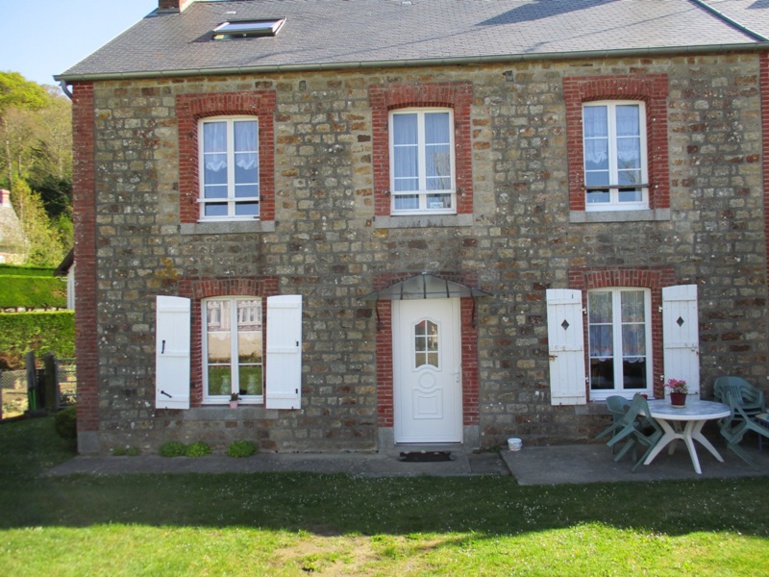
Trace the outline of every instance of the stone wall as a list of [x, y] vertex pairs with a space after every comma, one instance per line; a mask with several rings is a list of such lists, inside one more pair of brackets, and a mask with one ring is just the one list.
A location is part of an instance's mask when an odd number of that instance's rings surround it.
[[[373, 290], [376, 275], [446, 270], [478, 277], [480, 287], [494, 295], [477, 300], [479, 444], [492, 447], [515, 435], [529, 444], [587, 441], [604, 424], [602, 404], [552, 408], [549, 397], [545, 288], [567, 288], [574, 269], [664, 269], [677, 283], [699, 285], [702, 393], [708, 399], [715, 376], [737, 373], [764, 385], [767, 371], [766, 246], [761, 155], [762, 138], [758, 56], [718, 56], [535, 63], [465, 67], [309, 72], [277, 75], [96, 82], [92, 91], [96, 130], [92, 166], [81, 164], [80, 182], [94, 181], [95, 214], [80, 214], [78, 242], [78, 276], [96, 279], [95, 291], [78, 303], [78, 319], [99, 318], [97, 331], [79, 339], [78, 380], [89, 377], [98, 397], [99, 424], [82, 428], [100, 451], [124, 444], [152, 449], [167, 439], [208, 440], [220, 448], [233, 438], [256, 438], [266, 450], [375, 450], [377, 446], [377, 318], [372, 304], [359, 298]], [[303, 410], [269, 411], [259, 407], [229, 409], [200, 407], [185, 411], [154, 411], [154, 295], [179, 293], [180, 284], [198, 279], [263, 277], [276, 278], [279, 293], [304, 295]], [[571, 211], [564, 78], [632, 77], [636, 74], [667, 78], [667, 118], [667, 134], [668, 206], [648, 220], [583, 222]], [[180, 210], [179, 132], [176, 107], [180, 95], [247, 91], [274, 93], [274, 221], [249, 228], [182, 228]], [[472, 214], [435, 221], [376, 216], [376, 131], [371, 102], [372, 88], [453, 83], [471, 86], [469, 139], [472, 181]], [[95, 268], [80, 260], [90, 247], [95, 255]], [[82, 354], [89, 341], [96, 350]], [[91, 210], [84, 200], [77, 210]]]

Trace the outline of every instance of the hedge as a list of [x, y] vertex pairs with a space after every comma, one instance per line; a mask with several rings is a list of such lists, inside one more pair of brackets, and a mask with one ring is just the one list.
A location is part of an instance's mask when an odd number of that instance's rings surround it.
[[0, 314], [0, 357], [13, 369], [20, 369], [24, 367], [24, 355], [31, 350], [39, 357], [48, 352], [54, 351], [59, 358], [75, 357], [75, 338], [74, 311], [56, 311], [54, 312], [38, 312], [8, 313]]
[[0, 264], [0, 276], [20, 276], [43, 277], [53, 277], [54, 271], [55, 269], [47, 267], [36, 267], [17, 265]]

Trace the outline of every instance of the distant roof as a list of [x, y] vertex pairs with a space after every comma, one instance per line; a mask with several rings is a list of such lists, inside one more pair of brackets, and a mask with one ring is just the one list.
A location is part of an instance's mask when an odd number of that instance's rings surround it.
[[[105, 78], [207, 74], [434, 63], [491, 61], [632, 53], [645, 53], [742, 48], [769, 44], [769, 0], [270, 0], [198, 0], [181, 12], [154, 12], [80, 63], [56, 78], [69, 81]], [[273, 37], [213, 40], [213, 29], [227, 20], [253, 20], [287, 18], [284, 27]]]

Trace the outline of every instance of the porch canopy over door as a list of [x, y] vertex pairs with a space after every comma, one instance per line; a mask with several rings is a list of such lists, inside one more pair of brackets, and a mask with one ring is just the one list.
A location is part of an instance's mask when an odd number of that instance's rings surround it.
[[490, 294], [476, 287], [471, 287], [423, 272], [407, 279], [382, 288], [363, 296], [361, 300], [409, 300], [443, 298], [453, 298], [490, 296]]

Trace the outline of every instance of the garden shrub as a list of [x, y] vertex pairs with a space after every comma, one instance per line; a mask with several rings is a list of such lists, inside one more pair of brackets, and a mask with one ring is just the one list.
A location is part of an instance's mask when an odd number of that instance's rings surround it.
[[19, 369], [24, 368], [24, 355], [29, 351], [35, 351], [39, 357], [47, 351], [54, 351], [58, 357], [63, 358], [74, 357], [75, 353], [74, 339], [75, 333], [73, 311], [58, 311], [56, 312], [40, 312], [6, 313], [0, 315], [0, 349], [3, 353], [3, 357], [11, 369]]
[[200, 457], [210, 455], [212, 451], [210, 446], [204, 442], [200, 441], [198, 442], [194, 442], [186, 447], [185, 455], [188, 457]]
[[63, 438], [72, 440], [77, 438], [77, 417], [76, 406], [72, 405], [56, 413], [54, 420], [54, 426], [57, 434]]
[[183, 442], [177, 441], [169, 441], [160, 446], [159, 451], [159, 455], [163, 457], [175, 457], [184, 456], [186, 453], [186, 447]]
[[236, 440], [230, 444], [226, 452], [227, 456], [238, 458], [249, 457], [257, 452], [257, 446], [253, 442], [246, 440]]

